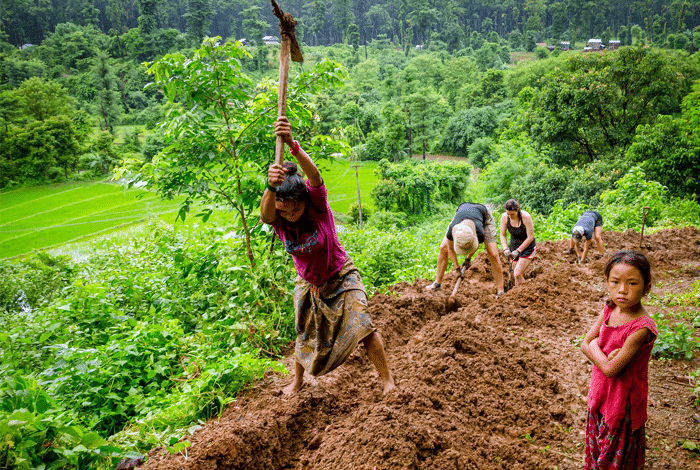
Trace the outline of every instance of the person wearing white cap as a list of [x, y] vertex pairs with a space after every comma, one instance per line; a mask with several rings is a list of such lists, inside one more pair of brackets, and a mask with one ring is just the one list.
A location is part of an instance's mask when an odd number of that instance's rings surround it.
[[[575, 250], [579, 262], [583, 264], [594, 237], [598, 251], [602, 257], [605, 253], [605, 249], [602, 238], [603, 228], [603, 218], [597, 211], [587, 210], [580, 217], [573, 228], [570, 243], [570, 248], [564, 253], [573, 254]], [[579, 244], [585, 237], [585, 241], [582, 253]]]
[[484, 205], [473, 203], [461, 203], [442, 241], [439, 249], [435, 281], [425, 288], [430, 291], [439, 289], [449, 261], [451, 261], [457, 274], [460, 275], [460, 266], [457, 256], [466, 256], [469, 261], [477, 250], [480, 243], [484, 243], [485, 250], [489, 258], [497, 289], [497, 296], [504, 292], [503, 273], [497, 246], [497, 233], [495, 223], [491, 214]]

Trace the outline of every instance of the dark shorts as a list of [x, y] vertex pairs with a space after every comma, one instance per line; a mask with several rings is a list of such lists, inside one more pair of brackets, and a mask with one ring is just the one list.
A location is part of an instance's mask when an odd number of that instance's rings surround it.
[[535, 258], [536, 246], [534, 242], [533, 242], [520, 254], [520, 258], [531, 259]]

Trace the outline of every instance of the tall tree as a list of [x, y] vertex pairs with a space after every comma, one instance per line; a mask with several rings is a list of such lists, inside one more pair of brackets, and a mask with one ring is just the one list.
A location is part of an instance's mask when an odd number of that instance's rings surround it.
[[156, 9], [158, 0], [138, 0], [140, 15], [138, 18], [139, 27], [143, 35], [148, 36], [151, 34], [156, 27]]
[[261, 46], [262, 44], [263, 31], [270, 26], [268, 23], [260, 19], [260, 15], [262, 8], [259, 6], [252, 6], [243, 11], [244, 19], [242, 23], [243, 34], [250, 43], [257, 46]]
[[[207, 38], [190, 58], [180, 54], [171, 54], [149, 66], [148, 72], [154, 76], [154, 86], [162, 90], [174, 106], [163, 128], [172, 142], [148, 164], [133, 159], [117, 170], [117, 176], [137, 171], [129, 177], [129, 185], [142, 181], [166, 198], [181, 194], [185, 196], [180, 206], [179, 217], [184, 220], [196, 200], [204, 202], [200, 215], [205, 222], [213, 211], [213, 206], [228, 206], [239, 219], [249, 261], [254, 266], [250, 220], [258, 214], [259, 198], [265, 184], [264, 171], [274, 153], [273, 125], [276, 113], [277, 88], [266, 81], [256, 85], [243, 73], [240, 59], [250, 56], [242, 46], [228, 42], [220, 43], [218, 38]], [[313, 116], [302, 100], [307, 93], [319, 93], [322, 89], [338, 86], [348, 77], [344, 69], [339, 63], [326, 60], [290, 82], [288, 92], [288, 118], [294, 123], [299, 139], [303, 139], [304, 129], [311, 125]], [[339, 150], [341, 144], [319, 136], [303, 144], [306, 150], [317, 155], [328, 155]]]
[[353, 48], [356, 54], [359, 48], [360, 36], [358, 24], [352, 23], [347, 27], [347, 37], [348, 41]]
[[653, 123], [660, 109], [678, 109], [680, 90], [684, 89], [686, 78], [677, 73], [670, 60], [663, 51], [642, 47], [627, 47], [612, 55], [585, 55], [571, 58], [564, 69], [558, 69], [542, 79], [542, 88], [539, 94], [532, 102], [526, 126], [537, 144], [544, 148], [551, 148], [552, 158], [557, 163], [581, 164], [605, 158], [621, 158], [631, 143], [639, 125]]
[[369, 27], [369, 34], [371, 38], [375, 38], [380, 34], [388, 33], [392, 30], [391, 26], [392, 20], [384, 5], [379, 4], [371, 6], [365, 16]]
[[309, 28], [313, 40], [312, 45], [319, 45], [319, 41], [326, 26], [326, 16], [327, 8], [325, 0], [314, 0], [312, 14], [313, 19]]
[[137, 6], [135, 2], [130, 0], [107, 0], [107, 5], [105, 9], [105, 15], [110, 24], [110, 28], [114, 29], [120, 33], [124, 33], [129, 29], [137, 27]]
[[526, 0], [525, 9], [528, 15], [527, 28], [529, 30], [535, 30], [541, 33], [543, 25], [543, 20], [546, 14], [547, 7], [544, 0]]
[[38, 77], [32, 77], [23, 82], [18, 88], [12, 92], [18, 100], [16, 104], [19, 108], [22, 115], [28, 120], [32, 120], [43, 121], [51, 117], [61, 115], [73, 116], [74, 110], [74, 99], [68, 95], [67, 90], [57, 82], [49, 80], [45, 81]]
[[345, 43], [346, 37], [348, 26], [353, 23], [352, 0], [333, 0], [333, 16], [336, 26], [340, 32], [340, 40]]
[[420, 39], [420, 42], [427, 45], [432, 27], [437, 23], [438, 17], [438, 10], [430, 5], [429, 0], [411, 0], [410, 4], [413, 9], [409, 14], [415, 31]]
[[118, 89], [117, 78], [112, 67], [109, 63], [109, 59], [106, 53], [100, 51], [94, 60], [93, 66], [91, 72], [92, 78], [96, 93], [94, 106], [98, 113], [101, 119], [101, 128], [108, 130], [112, 132], [122, 112], [121, 99]]
[[439, 136], [439, 131], [443, 126], [449, 114], [449, 106], [444, 98], [438, 94], [430, 87], [423, 87], [414, 93], [404, 97], [404, 102], [410, 116], [411, 133], [420, 146], [420, 150], [425, 160], [427, 151], [431, 149], [436, 140]]
[[184, 15], [187, 21], [187, 39], [191, 45], [198, 46], [201, 42], [203, 38], [209, 34], [209, 28], [213, 14], [212, 4], [212, 0], [187, 0], [187, 13]]

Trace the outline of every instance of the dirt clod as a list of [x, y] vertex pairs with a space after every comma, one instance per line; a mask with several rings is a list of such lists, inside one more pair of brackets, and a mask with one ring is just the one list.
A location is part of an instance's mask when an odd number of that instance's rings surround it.
[[[292, 379], [271, 374], [229, 406], [223, 415], [186, 438], [192, 443], [185, 455], [171, 455], [162, 448], [152, 450], [143, 468], [166, 470], [242, 469], [251, 470], [292, 469], [561, 469], [582, 469], [587, 393], [591, 367], [577, 347], [601, 310], [607, 293], [602, 273], [608, 256], [620, 249], [638, 249], [640, 234], [631, 231], [604, 234], [607, 256], [576, 265], [564, 253], [569, 241], [538, 242], [537, 256], [524, 283], [497, 298], [487, 256], [477, 255], [456, 296], [454, 309], [445, 308], [445, 292], [451, 292], [456, 277], [449, 273], [443, 281], [443, 292], [425, 291], [426, 279], [394, 286], [393, 295], [376, 295], [369, 301], [374, 323], [381, 332], [398, 389], [383, 397], [378, 376], [360, 345], [344, 365], [324, 377], [310, 378], [297, 396], [285, 397], [278, 391]], [[700, 422], [689, 385], [672, 379], [700, 368], [699, 358], [692, 361], [652, 360], [650, 367], [650, 402], [647, 426], [647, 466], [666, 469], [700, 469], [700, 461], [676, 444], [680, 438], [694, 438], [700, 443]], [[645, 234], [643, 250], [654, 266], [654, 293], [683, 292], [700, 278], [700, 229], [686, 228]], [[287, 356], [284, 363], [292, 370], [293, 359]], [[663, 307], [647, 307], [654, 314]]]

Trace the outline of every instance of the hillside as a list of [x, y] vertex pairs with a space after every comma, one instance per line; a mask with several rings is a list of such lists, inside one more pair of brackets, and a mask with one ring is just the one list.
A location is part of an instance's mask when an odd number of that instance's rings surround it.
[[[585, 401], [591, 366], [576, 347], [601, 310], [605, 296], [602, 272], [605, 260], [593, 258], [581, 266], [562, 254], [566, 241], [538, 243], [538, 256], [530, 271], [535, 274], [525, 284], [496, 299], [485, 254], [478, 255], [458, 296], [463, 307], [449, 314], [444, 307], [455, 278], [450, 273], [441, 292], [425, 292], [428, 279], [395, 286], [390, 295], [376, 295], [369, 301], [374, 321], [384, 338], [389, 359], [399, 390], [382, 398], [377, 375], [359, 346], [344, 366], [325, 376], [309, 381], [296, 397], [286, 398], [279, 391], [291, 378], [272, 374], [234, 403], [221, 416], [186, 438], [192, 446], [172, 456], [164, 449], [154, 449], [142, 468], [163, 470], [180, 469], [454, 469], [577, 469], [582, 467], [586, 410]], [[700, 427], [690, 385], [677, 379], [700, 367], [700, 358], [692, 361], [652, 360], [650, 367], [650, 402], [647, 429], [647, 460], [649, 468], [672, 469], [700, 468], [700, 462], [676, 443], [686, 438], [700, 443]], [[644, 238], [643, 248], [655, 267], [655, 286], [652, 292], [658, 296], [686, 291], [700, 279], [700, 229], [690, 228], [657, 232]], [[608, 251], [636, 248], [640, 240], [638, 232], [605, 233], [604, 237]], [[675, 307], [649, 307], [650, 313]], [[284, 360], [291, 369], [291, 356]]]

